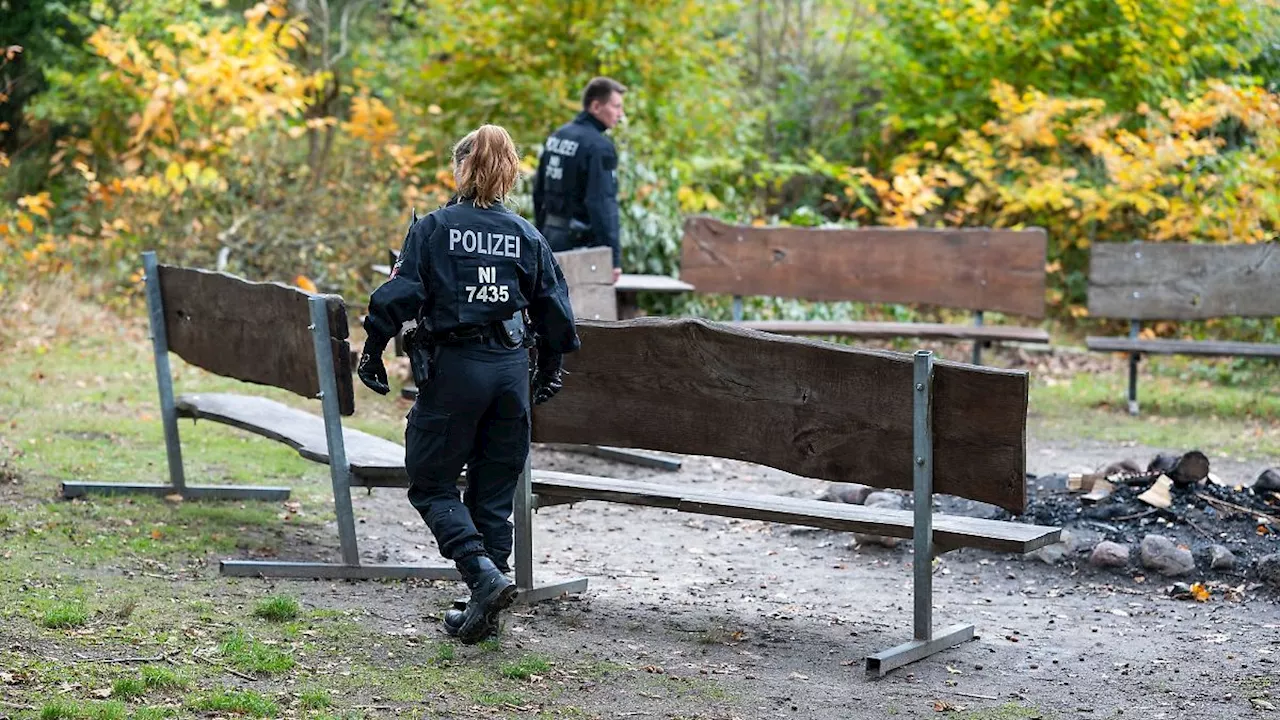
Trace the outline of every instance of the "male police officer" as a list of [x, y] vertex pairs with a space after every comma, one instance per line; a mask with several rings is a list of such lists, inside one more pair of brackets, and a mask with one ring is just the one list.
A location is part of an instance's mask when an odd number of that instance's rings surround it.
[[[389, 390], [381, 352], [406, 320], [418, 317], [411, 357], [419, 365], [428, 365], [418, 398], [408, 417], [405, 466], [410, 478], [409, 499], [435, 536], [440, 553], [453, 561], [472, 592], [464, 610], [445, 613], [445, 630], [472, 644], [497, 629], [499, 612], [513, 603], [517, 589], [505, 573], [513, 542], [511, 517], [517, 481], [530, 450], [530, 362], [524, 317], [526, 311], [537, 337], [538, 359], [532, 380], [533, 404], [547, 401], [561, 388], [561, 355], [579, 347], [565, 279], [544, 239], [530, 223], [501, 205], [518, 178], [519, 158], [509, 135], [499, 126], [485, 125], [461, 140], [453, 151], [458, 198], [412, 225], [391, 278], [373, 293], [364, 325], [368, 336], [358, 369], [360, 380], [380, 394]], [[466, 464], [468, 488], [460, 502], [456, 480]]]
[[616, 126], [623, 116], [623, 97], [626, 87], [608, 77], [597, 77], [589, 82], [582, 95], [583, 111], [547, 139], [534, 181], [533, 198], [536, 224], [554, 251], [593, 246], [609, 246], [612, 250], [613, 276], [616, 283], [621, 273], [621, 258], [616, 174], [617, 156], [613, 143], [604, 133]]

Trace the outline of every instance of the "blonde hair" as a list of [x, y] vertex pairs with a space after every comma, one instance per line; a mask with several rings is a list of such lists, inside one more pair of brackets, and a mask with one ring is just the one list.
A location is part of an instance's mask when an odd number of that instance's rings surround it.
[[519, 157], [514, 143], [508, 132], [501, 126], [486, 124], [462, 138], [453, 148], [453, 170], [459, 196], [473, 200], [477, 207], [487, 208], [494, 204], [502, 203], [514, 188], [517, 182], [519, 173]]

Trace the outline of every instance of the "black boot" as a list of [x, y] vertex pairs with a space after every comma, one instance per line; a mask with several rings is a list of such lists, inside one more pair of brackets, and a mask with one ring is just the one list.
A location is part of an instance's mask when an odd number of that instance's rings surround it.
[[[451, 609], [446, 611], [443, 618], [443, 622], [446, 632], [451, 636], [456, 636], [463, 622], [464, 615], [468, 602], [468, 597], [454, 598]], [[500, 562], [494, 558], [494, 554], [486, 552], [500, 572], [507, 576], [511, 576], [511, 570], [505, 559]]]
[[474, 644], [495, 631], [499, 624], [499, 613], [513, 603], [517, 594], [515, 583], [497, 569], [491, 559], [482, 554], [474, 554], [461, 559], [456, 562], [459, 571], [471, 591], [465, 610], [457, 611], [458, 615], [450, 617], [452, 611], [446, 613], [445, 630], [456, 635], [463, 643]]

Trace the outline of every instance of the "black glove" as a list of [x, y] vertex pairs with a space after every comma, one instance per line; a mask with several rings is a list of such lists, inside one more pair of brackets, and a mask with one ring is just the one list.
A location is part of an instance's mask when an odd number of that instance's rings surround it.
[[388, 339], [369, 336], [365, 343], [357, 368], [358, 377], [367, 387], [381, 395], [385, 395], [389, 392], [388, 375], [382, 359], [382, 355], [388, 343]]
[[532, 383], [532, 399], [534, 405], [542, 404], [554, 397], [563, 387], [562, 354], [549, 352], [543, 349], [539, 349], [537, 366]]

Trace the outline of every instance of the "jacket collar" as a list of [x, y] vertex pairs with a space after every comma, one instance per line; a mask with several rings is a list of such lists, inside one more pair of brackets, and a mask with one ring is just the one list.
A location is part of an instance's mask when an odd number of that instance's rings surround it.
[[604, 133], [607, 129], [604, 124], [591, 114], [584, 110], [577, 115], [574, 120], [575, 123], [584, 124], [589, 124], [596, 128], [599, 132]]

